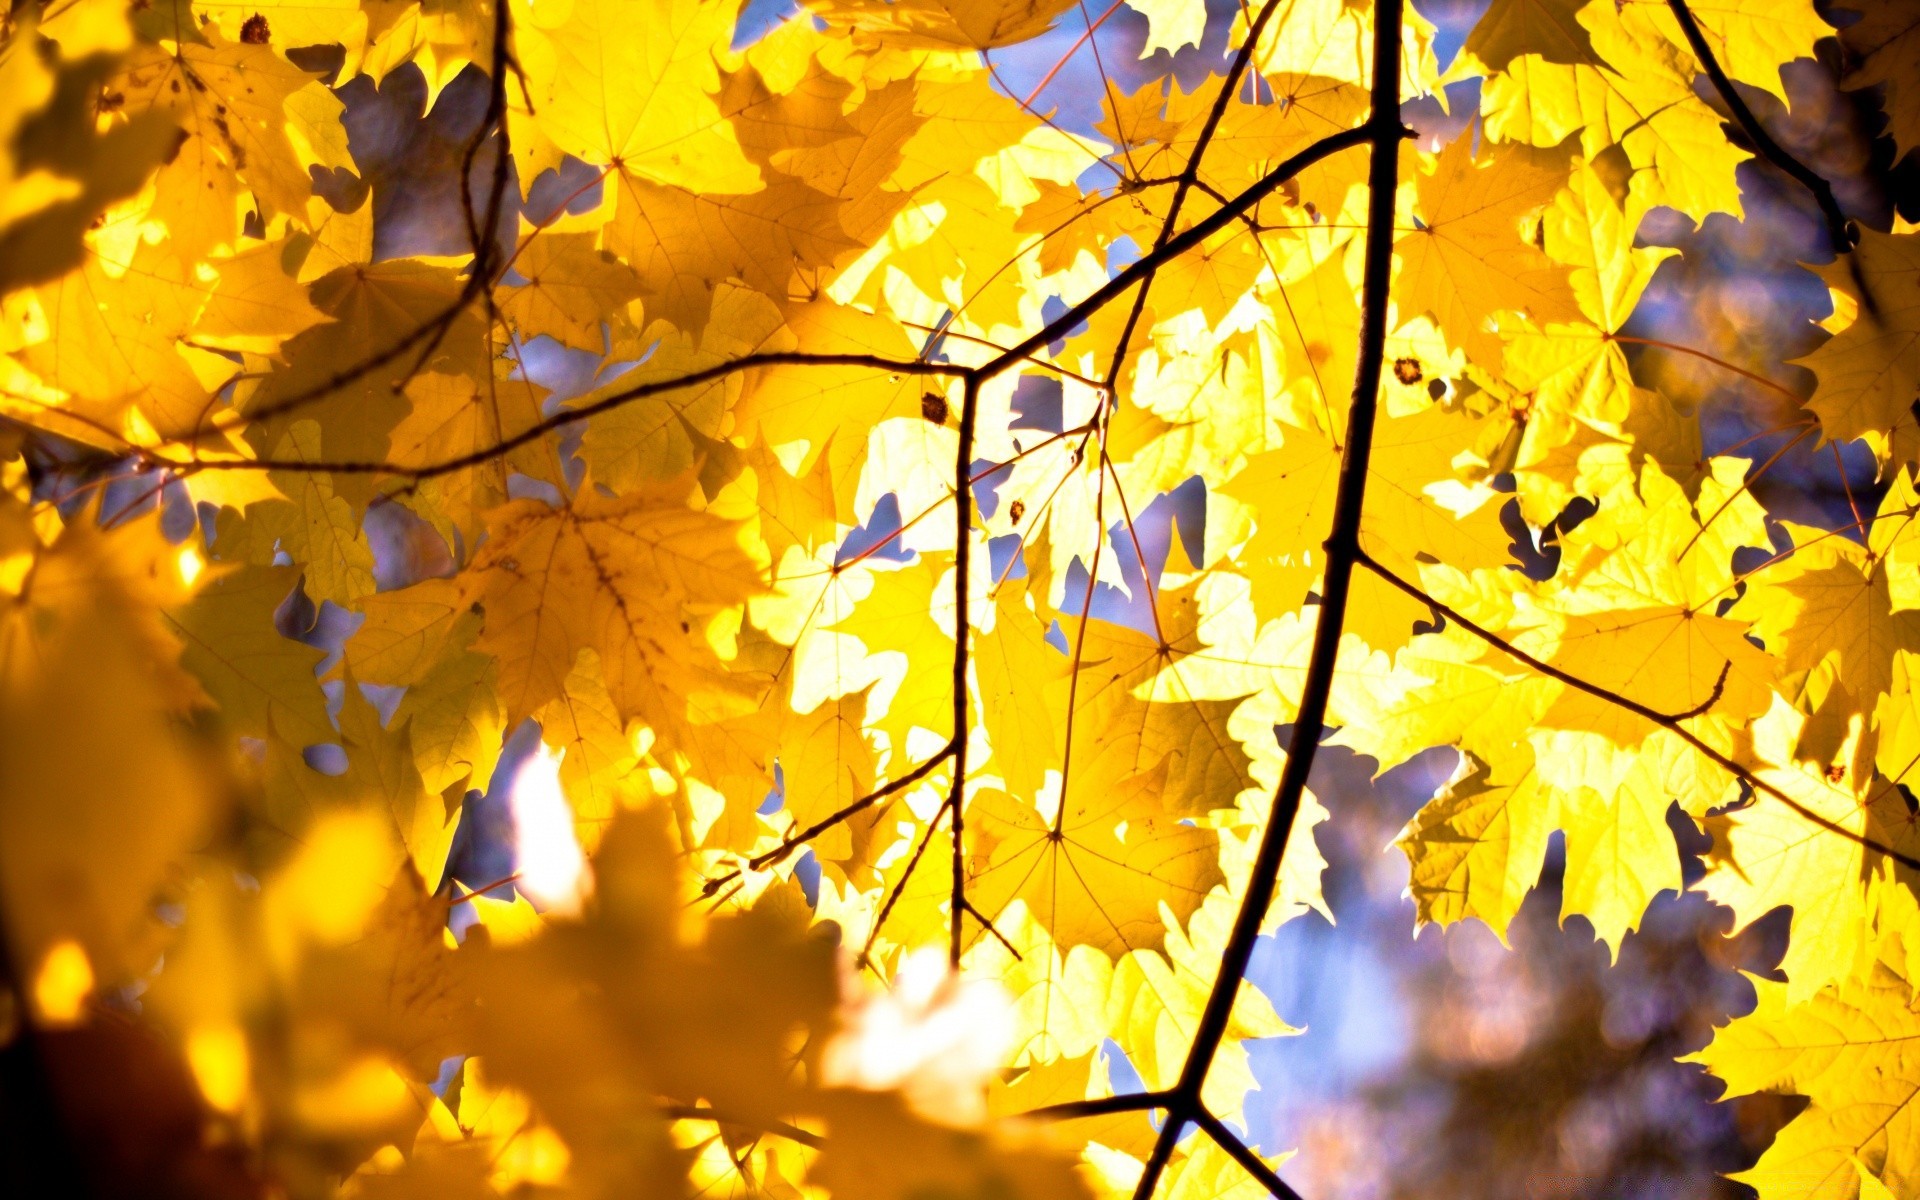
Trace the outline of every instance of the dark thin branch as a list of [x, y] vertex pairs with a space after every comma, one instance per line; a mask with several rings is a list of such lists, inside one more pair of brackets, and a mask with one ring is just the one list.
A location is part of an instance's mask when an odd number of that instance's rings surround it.
[[1173, 1095], [1173, 1103], [1134, 1193], [1136, 1200], [1151, 1198], [1188, 1119], [1199, 1119], [1202, 1091], [1210, 1066], [1227, 1033], [1235, 1000], [1268, 910], [1276, 894], [1283, 860], [1325, 724], [1356, 559], [1383, 365], [1391, 277], [1399, 145], [1407, 133], [1398, 118], [1402, 0], [1376, 0], [1370, 114], [1360, 132], [1370, 145], [1368, 213], [1362, 284], [1362, 306], [1357, 369], [1332, 518], [1311, 653], [1284, 766], [1240, 908], [1222, 955], [1221, 964]]
[[[1035, 351], [1059, 339], [1170, 260], [1203, 243], [1293, 179], [1296, 174], [1337, 153], [1372, 141], [1375, 133], [1370, 124], [1329, 134], [1282, 162], [1259, 181], [1234, 197], [1230, 202], [1170, 240], [1156, 252], [1140, 258], [1047, 325], [972, 371], [982, 381], [996, 377]], [[1414, 137], [1413, 131], [1400, 128], [1395, 120], [1395, 138]]]
[[764, 1119], [748, 1119], [728, 1111], [700, 1105], [663, 1105], [660, 1110], [663, 1116], [672, 1120], [706, 1121], [727, 1125], [731, 1125], [781, 1137], [817, 1150], [825, 1145], [825, 1138], [786, 1122]]
[[1674, 735], [1755, 791], [1765, 794], [1787, 805], [1793, 812], [1818, 827], [1885, 856], [1909, 868], [1920, 869], [1920, 860], [1843, 826], [1813, 810], [1755, 774], [1684, 727], [1678, 719], [1560, 669], [1524, 651], [1492, 631], [1480, 625], [1360, 551], [1357, 561], [1383, 580], [1484, 641], [1540, 673], [1643, 718]]
[[968, 761], [968, 698], [967, 677], [970, 653], [970, 617], [973, 490], [970, 478], [981, 378], [971, 374], [965, 380], [956, 451], [955, 482], [955, 522], [956, 544], [954, 598], [956, 643], [951, 675], [953, 774], [949, 801], [952, 843], [949, 948], [949, 965], [957, 970], [961, 959], [965, 912], [964, 794]]
[[[762, 870], [781, 861], [822, 833], [920, 781], [956, 752], [954, 745], [950, 744], [908, 773], [859, 798], [803, 830], [787, 837], [774, 849], [748, 860], [747, 869]], [[708, 880], [702, 885], [702, 896], [711, 896], [727, 883], [739, 877], [743, 871], [737, 869]]]
[[1143, 1111], [1168, 1107], [1172, 1097], [1172, 1092], [1139, 1092], [1057, 1103], [1030, 1110], [1019, 1115], [1026, 1119], [1051, 1122], [1130, 1112]]
[[[1153, 250], [1160, 251], [1172, 237], [1188, 194], [1197, 185], [1204, 156], [1246, 72], [1267, 24], [1280, 5], [1280, 0], [1266, 0], [1252, 24], [1242, 46], [1233, 59], [1196, 140], [1185, 169], [1181, 172]], [[1133, 304], [1116, 342], [1105, 381], [1109, 404], [1125, 360], [1130, 341], [1145, 310], [1156, 275], [1156, 269], [1143, 276]]]
[[1299, 1194], [1282, 1180], [1278, 1174], [1236, 1134], [1204, 1106], [1195, 1108], [1193, 1119], [1208, 1135], [1277, 1200], [1302, 1200]]
[[[461, 173], [462, 212], [473, 258], [454, 313], [422, 346], [409, 367], [390, 389], [398, 394], [421, 372], [443, 342], [458, 315], [476, 299], [484, 300], [490, 328], [497, 315], [492, 289], [497, 273], [494, 263], [498, 250], [498, 226], [512, 163], [508, 141], [506, 84], [510, 7], [506, 0], [494, 0], [495, 13], [488, 108], [481, 126], [464, 150]], [[490, 138], [496, 139], [496, 152], [484, 219], [474, 212], [471, 178], [480, 151]]]
[[940, 821], [946, 814], [952, 802], [946, 800], [929, 820], [898, 881], [889, 891], [858, 956], [858, 965], [869, 965], [871, 951], [891, 914], [912, 878], [932, 841]]
[[822, 833], [879, 802], [910, 787], [924, 778], [948, 758], [956, 755], [956, 748], [952, 743], [905, 775], [856, 800], [791, 837], [779, 847], [749, 860], [749, 866], [755, 870], [761, 870], [782, 860], [794, 850]]
[[[1273, 171], [1201, 221], [1120, 272], [1100, 288], [1028, 338], [974, 367], [862, 354], [818, 354], [795, 351], [749, 355], [670, 379], [652, 381], [616, 392], [584, 406], [562, 410], [523, 431], [482, 449], [424, 466], [407, 466], [384, 461], [357, 460], [322, 462], [271, 459], [179, 460], [138, 448], [129, 451], [143, 465], [189, 474], [204, 470], [282, 470], [290, 473], [383, 474], [418, 482], [481, 465], [552, 433], [638, 400], [715, 380], [738, 372], [764, 366], [857, 366], [906, 375], [957, 377], [979, 385], [1027, 359], [1126, 292], [1159, 267], [1205, 241], [1290, 181], [1297, 173], [1341, 151], [1368, 142], [1373, 135], [1369, 125], [1330, 134], [1279, 164]], [[247, 413], [249, 421], [278, 415], [329, 392], [402, 355], [436, 320], [452, 321], [469, 301], [469, 297], [387, 350], [313, 388]], [[1412, 137], [1412, 132], [1395, 125], [1396, 138]]]
[[998, 930], [990, 918], [969, 900], [963, 896], [961, 902], [964, 912], [976, 919], [987, 933], [1000, 943], [1017, 961], [1024, 961], [1024, 957], [1008, 938]]
[[1831, 246], [1837, 257], [1852, 251], [1855, 240], [1829, 182], [1795, 158], [1772, 138], [1740, 95], [1707, 43], [1704, 34], [1684, 0], [1668, 0], [1668, 4], [1693, 52], [1729, 111], [1761, 156], [1799, 182], [1812, 194], [1824, 217]]
[[266, 459], [230, 460], [176, 460], [136, 451], [141, 460], [152, 466], [184, 471], [250, 469], [282, 470], [294, 473], [380, 474], [421, 481], [480, 465], [556, 431], [632, 402], [709, 382], [754, 368], [776, 366], [857, 366], [906, 375], [964, 377], [970, 369], [950, 364], [896, 359], [861, 353], [811, 353], [795, 351], [752, 354], [669, 379], [649, 381], [611, 394], [585, 406], [560, 410], [538, 423], [488, 447], [425, 466], [410, 467], [383, 461], [348, 461], [320, 462]]

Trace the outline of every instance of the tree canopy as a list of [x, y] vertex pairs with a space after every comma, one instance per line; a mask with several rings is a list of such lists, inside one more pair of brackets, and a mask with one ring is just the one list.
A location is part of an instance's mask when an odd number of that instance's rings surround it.
[[[1920, 29], [1898, 1], [1495, 0], [1445, 64], [1421, 11], [1398, 0], [1245, 0], [1212, 72], [1106, 89], [1098, 129], [1076, 133], [1000, 77], [997, 54], [1047, 33], [1069, 0], [821, 0], [749, 37], [731, 0], [48, 0], [14, 5], [0, 50], [0, 1020], [10, 1178], [64, 1177], [73, 1194], [364, 1196], [1290, 1197], [1284, 1162], [1242, 1131], [1250, 1039], [1293, 1033], [1245, 975], [1258, 936], [1322, 902], [1310, 770], [1323, 741], [1390, 767], [1447, 747], [1459, 766], [1400, 836], [1420, 921], [1507, 927], [1560, 838], [1564, 908], [1616, 949], [1660, 892], [1685, 888], [1669, 815], [1712, 836], [1702, 891], [1745, 925], [1791, 907], [1783, 968], [1696, 1058], [1729, 1088], [1808, 1098], [1749, 1173], [1764, 1200], [1920, 1195], [1920, 845], [1910, 780], [1920, 761], [1920, 233], [1899, 217], [1851, 220], [1828, 181], [1774, 138], [1786, 64], [1821, 54], [1881, 105], [1896, 154], [1920, 145]], [[1645, 219], [1741, 218], [1748, 161], [1784, 174], [1821, 216], [1826, 341], [1766, 373], [1625, 329], [1668, 249], [1640, 239]], [[1788, 444], [1864, 444], [1878, 481], [1825, 526], [1764, 507], [1753, 484], [1770, 466], [1645, 371], [1654, 345], [1784, 396]], [[458, 127], [409, 178], [354, 105], [403, 81]], [[1126, 0], [1167, 52], [1204, 38], [1199, 0]], [[493, 800], [512, 808], [507, 870], [475, 873]]]

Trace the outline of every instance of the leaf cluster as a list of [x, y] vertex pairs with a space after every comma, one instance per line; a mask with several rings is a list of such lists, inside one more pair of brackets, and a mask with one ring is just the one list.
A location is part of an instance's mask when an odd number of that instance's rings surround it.
[[[9, 1055], [40, 1063], [60, 1037], [130, 1019], [171, 1068], [184, 1126], [146, 1186], [191, 1195], [215, 1155], [240, 1188], [302, 1196], [681, 1195], [1291, 1195], [1239, 1132], [1251, 1039], [1293, 1033], [1243, 976], [1258, 935], [1322, 902], [1308, 771], [1322, 731], [1387, 768], [1444, 746], [1460, 767], [1400, 836], [1421, 922], [1481, 920], [1503, 935], [1560, 834], [1565, 903], [1615, 949], [1660, 891], [1684, 887], [1669, 810], [1713, 835], [1705, 892], [1746, 925], [1784, 904], [1794, 911], [1784, 976], [1698, 1056], [1733, 1092], [1792, 1091], [1811, 1100], [1748, 1177], [1769, 1200], [1918, 1189], [1914, 767], [1920, 762], [1919, 232], [1860, 228], [1754, 116], [1788, 64], [1837, 36], [1851, 88], [1881, 88], [1897, 148], [1913, 147], [1915, 39], [1890, 0], [1837, 33], [1806, 0], [1496, 0], [1443, 72], [1429, 22], [1398, 1], [1262, 0], [1234, 18], [1219, 72], [1108, 91], [1094, 135], [1069, 132], [999, 84], [992, 53], [1049, 29], [1059, 0], [826, 0], [737, 47], [738, 5], [711, 0], [64, 1], [14, 7], [0, 55], [0, 819]], [[1743, 215], [1735, 168], [1758, 154], [1809, 187], [1828, 218], [1833, 314], [1787, 433], [1870, 448], [1885, 486], [1837, 530], [1774, 519], [1753, 496], [1754, 467], [1638, 374], [1627, 322], [1667, 252], [1635, 240], [1649, 212]], [[433, 97], [485, 94], [457, 163], [454, 253], [393, 254], [342, 95], [408, 73]], [[488, 789], [520, 814], [516, 873], [470, 877]], [[1468, 133], [1414, 140], [1401, 106], [1479, 80]], [[1156, 48], [1199, 40], [1198, 5], [1136, 1]], [[111, 1188], [56, 1123], [36, 1161]], [[1519, 571], [1512, 530], [1558, 545], [1552, 571]], [[562, 829], [537, 829], [534, 795], [564, 797]], [[533, 727], [543, 748], [522, 766], [502, 748]], [[1122, 1057], [1146, 1090], [1115, 1093]]]

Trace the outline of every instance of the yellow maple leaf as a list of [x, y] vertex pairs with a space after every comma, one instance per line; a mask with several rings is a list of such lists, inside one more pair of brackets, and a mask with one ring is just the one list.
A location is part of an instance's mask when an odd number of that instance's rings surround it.
[[1429, 172], [1417, 177], [1416, 226], [1396, 237], [1395, 250], [1402, 262], [1398, 283], [1399, 303], [1405, 313], [1432, 312], [1450, 341], [1481, 361], [1495, 362], [1499, 353], [1497, 315], [1512, 312], [1540, 325], [1579, 317], [1565, 269], [1521, 237], [1520, 220], [1548, 204], [1567, 180], [1566, 160], [1559, 151], [1496, 146], [1476, 161], [1468, 138], [1459, 138], [1440, 154]]
[[1866, 436], [1888, 442], [1896, 425], [1908, 417], [1914, 393], [1920, 386], [1920, 234], [1883, 234], [1867, 228], [1853, 252], [1819, 270], [1829, 286], [1857, 301], [1853, 320], [1812, 353], [1798, 360], [1815, 372], [1820, 382], [1808, 406], [1820, 419], [1825, 434], [1838, 442]]
[[744, 600], [758, 589], [760, 572], [739, 546], [734, 525], [678, 505], [667, 490], [610, 500], [585, 492], [559, 510], [533, 500], [517, 500], [488, 515], [488, 537], [462, 582], [462, 604], [479, 604], [485, 613], [476, 648], [497, 659], [501, 694], [514, 720], [561, 696], [580, 650], [597, 649], [609, 694], [622, 717], [639, 717], [666, 738], [686, 731], [691, 698], [724, 685], [721, 663], [692, 621]]
[[1718, 1030], [1711, 1045], [1692, 1057], [1727, 1083], [1729, 1097], [1779, 1091], [1807, 1096], [1812, 1103], [1779, 1133], [1756, 1165], [1734, 1177], [1757, 1188], [1764, 1200], [1849, 1200], [1866, 1194], [1855, 1164], [1877, 1174], [1887, 1194], [1903, 1194], [1913, 1187], [1920, 1169], [1914, 1154], [1920, 1070], [1912, 1047], [1920, 1035], [1908, 965], [1895, 939], [1863, 975], [1803, 998], [1791, 986], [1754, 978], [1758, 1001], [1755, 1011]]

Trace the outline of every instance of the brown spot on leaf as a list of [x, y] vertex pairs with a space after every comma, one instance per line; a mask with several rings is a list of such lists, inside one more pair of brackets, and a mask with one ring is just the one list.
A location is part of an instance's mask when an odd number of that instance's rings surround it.
[[1024, 515], [1025, 507], [1023, 500], [1015, 499], [1009, 507], [1009, 516], [1010, 524], [1017, 526]]
[[240, 39], [244, 44], [268, 44], [271, 35], [268, 20], [261, 14], [256, 12], [242, 24]]
[[939, 425], [945, 425], [949, 415], [949, 406], [945, 398], [937, 393], [929, 392], [923, 394], [921, 402], [921, 413], [926, 420]]
[[1395, 360], [1393, 370], [1395, 378], [1404, 385], [1413, 385], [1425, 378], [1422, 364], [1416, 357], [1405, 356]]

